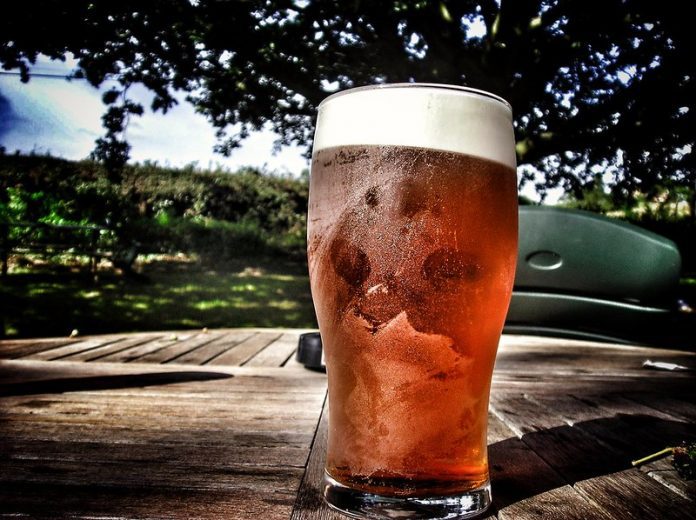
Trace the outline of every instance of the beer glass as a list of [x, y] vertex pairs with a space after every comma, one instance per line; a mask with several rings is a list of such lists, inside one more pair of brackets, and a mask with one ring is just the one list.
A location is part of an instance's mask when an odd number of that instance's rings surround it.
[[482, 512], [491, 503], [486, 443], [488, 402], [493, 365], [512, 290], [517, 251], [517, 199], [514, 140], [510, 105], [495, 95], [467, 88], [430, 84], [387, 84], [348, 90], [328, 97], [319, 106], [311, 169], [308, 226], [308, 258], [312, 294], [323, 343], [329, 388], [329, 432], [323, 495], [330, 506], [352, 516], [372, 518], [462, 518]]

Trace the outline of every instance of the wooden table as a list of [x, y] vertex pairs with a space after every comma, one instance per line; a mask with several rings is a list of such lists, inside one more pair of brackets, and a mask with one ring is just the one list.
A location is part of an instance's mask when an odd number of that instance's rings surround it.
[[[227, 330], [114, 335], [84, 338], [0, 341], [0, 516], [55, 518], [184, 518], [321, 519], [345, 518], [326, 509], [319, 492], [326, 438], [326, 375], [298, 366], [293, 357], [299, 330], [237, 329]], [[696, 356], [690, 353], [524, 336], [503, 336], [496, 368], [490, 408], [489, 448], [494, 504], [486, 518], [510, 519], [543, 518], [683, 519], [696, 517], [696, 485], [679, 478], [667, 458], [633, 469], [630, 461], [696, 435], [696, 378], [693, 372], [669, 372], [644, 369], [641, 364], [647, 358], [696, 367]]]

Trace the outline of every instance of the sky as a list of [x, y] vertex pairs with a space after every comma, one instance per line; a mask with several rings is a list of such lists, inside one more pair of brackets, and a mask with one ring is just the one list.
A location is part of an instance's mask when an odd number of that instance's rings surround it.
[[[94, 147], [94, 141], [105, 133], [100, 119], [105, 109], [100, 95], [112, 85], [106, 82], [97, 90], [84, 80], [67, 81], [64, 76], [70, 73], [73, 63], [39, 59], [32, 71], [36, 75], [26, 84], [20, 82], [18, 71], [0, 71], [0, 144], [9, 154], [15, 151], [45, 153], [68, 159], [85, 159]], [[254, 166], [272, 171], [297, 175], [310, 165], [302, 155], [303, 149], [296, 146], [283, 147], [276, 155], [272, 151], [275, 134], [268, 129], [254, 133], [229, 157], [214, 153], [213, 148], [216, 141], [214, 128], [181, 97], [179, 103], [165, 115], [148, 110], [152, 96], [143, 86], [137, 85], [129, 89], [129, 96], [146, 108], [144, 116], [131, 118], [125, 138], [131, 143], [131, 162], [155, 161], [160, 164], [178, 167], [196, 163], [201, 169], [220, 165], [234, 171], [243, 166]]]

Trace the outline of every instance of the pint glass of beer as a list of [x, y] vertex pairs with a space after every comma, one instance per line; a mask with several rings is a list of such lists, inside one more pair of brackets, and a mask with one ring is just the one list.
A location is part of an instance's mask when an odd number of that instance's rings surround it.
[[493, 365], [512, 290], [517, 251], [517, 197], [513, 130], [510, 105], [493, 94], [456, 86], [425, 84], [391, 84], [349, 90], [330, 96], [320, 104], [312, 157], [308, 225], [308, 254], [311, 288], [325, 353], [329, 390], [329, 439], [323, 493], [329, 505], [352, 516], [372, 518], [463, 518], [485, 511], [491, 500], [487, 459], [487, 411]]

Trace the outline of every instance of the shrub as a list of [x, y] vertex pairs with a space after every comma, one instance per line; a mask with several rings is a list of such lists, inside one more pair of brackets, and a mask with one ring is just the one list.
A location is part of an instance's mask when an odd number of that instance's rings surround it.
[[246, 168], [234, 173], [222, 170], [202, 171], [191, 166], [179, 169], [161, 167], [153, 163], [127, 166], [118, 185], [111, 182], [104, 168], [92, 161], [73, 162], [46, 156], [0, 155], [0, 220], [8, 222], [20, 221], [108, 226], [116, 235], [114, 248], [137, 242], [148, 252], [191, 252], [210, 259], [262, 253], [282, 253], [304, 256], [308, 191], [306, 179], [300, 180], [283, 177]]

